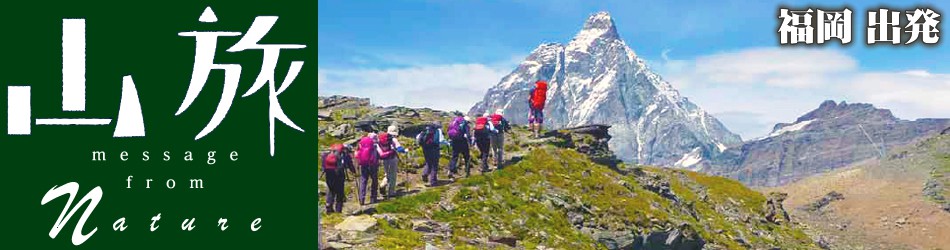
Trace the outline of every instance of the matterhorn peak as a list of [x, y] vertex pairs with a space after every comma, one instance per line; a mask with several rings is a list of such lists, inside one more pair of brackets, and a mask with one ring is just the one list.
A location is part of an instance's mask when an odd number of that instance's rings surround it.
[[593, 38], [596, 37], [615, 38], [619, 38], [614, 22], [609, 13], [605, 11], [601, 11], [593, 14], [585, 21], [583, 28], [574, 39], [584, 36]]
[[473, 106], [469, 113], [475, 115], [502, 107], [509, 114], [519, 114], [508, 117], [512, 124], [527, 124], [529, 91], [537, 79], [548, 79], [547, 101], [544, 110], [544, 127], [554, 129], [594, 124], [611, 125], [610, 148], [624, 160], [644, 164], [693, 168], [699, 166], [698, 162], [720, 153], [729, 146], [741, 143], [741, 139], [727, 130], [719, 121], [679, 94], [671, 85], [649, 69], [643, 61], [636, 57], [631, 48], [618, 36], [614, 21], [607, 12], [597, 12], [588, 17], [580, 31], [568, 44], [545, 43], [540, 45], [515, 69], [487, 92], [483, 100]]

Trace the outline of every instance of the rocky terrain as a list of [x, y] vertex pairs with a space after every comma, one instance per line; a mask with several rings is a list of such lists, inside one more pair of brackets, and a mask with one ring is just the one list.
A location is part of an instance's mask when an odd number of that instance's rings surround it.
[[894, 152], [894, 148], [910, 144], [939, 133], [950, 125], [950, 119], [920, 119], [912, 121], [897, 119], [889, 110], [876, 108], [870, 104], [825, 101], [816, 109], [800, 117], [794, 123], [782, 123], [775, 125], [772, 133], [766, 137], [748, 141], [739, 146], [731, 147], [716, 158], [699, 163], [707, 173], [733, 178], [752, 186], [774, 186], [786, 184], [806, 177], [848, 166], [869, 159], [882, 158]]
[[741, 143], [739, 136], [730, 132], [715, 118], [684, 97], [667, 82], [648, 68], [643, 59], [639, 58], [618, 34], [612, 17], [605, 11], [590, 16], [573, 39], [567, 44], [548, 43], [540, 45], [515, 69], [487, 91], [483, 99], [471, 108], [469, 115], [477, 115], [500, 108], [505, 109], [514, 124], [527, 124], [528, 95], [536, 80], [543, 79], [549, 82], [548, 96], [545, 111], [545, 127], [562, 128], [593, 124], [610, 125], [612, 138], [609, 146], [622, 160], [633, 163], [694, 169], [699, 160], [714, 157], [730, 146]]
[[763, 190], [789, 193], [786, 204], [793, 217], [806, 224], [808, 233], [814, 236], [824, 246], [831, 249], [945, 249], [950, 243], [950, 206], [947, 199], [950, 191], [950, 134], [934, 136], [906, 146], [893, 148], [885, 158], [864, 161], [850, 166], [778, 187], [768, 188]]
[[[436, 187], [425, 187], [418, 178], [419, 164], [418, 153], [408, 155], [400, 171], [400, 195], [372, 205], [360, 206], [354, 203], [351, 194], [342, 214], [327, 214], [321, 209], [321, 244], [324, 248], [347, 249], [779, 249], [818, 249], [816, 245], [787, 214], [782, 202], [786, 197], [778, 192], [767, 196], [745, 187], [737, 181], [690, 171], [623, 164], [606, 148], [611, 138], [608, 125], [590, 125], [545, 132], [541, 139], [533, 139], [524, 127], [516, 125], [505, 146], [507, 168], [482, 174], [476, 170], [471, 177], [445, 181]], [[431, 110], [371, 106], [369, 100], [349, 97], [320, 97], [320, 147], [336, 142], [348, 142], [357, 135], [351, 128], [395, 123], [404, 128], [399, 139], [415, 151], [410, 139], [413, 126], [434, 120], [447, 121], [448, 113]], [[443, 159], [441, 172], [444, 176], [447, 159]], [[347, 192], [352, 191], [353, 182], [348, 182]], [[321, 198], [326, 189], [321, 185]]]

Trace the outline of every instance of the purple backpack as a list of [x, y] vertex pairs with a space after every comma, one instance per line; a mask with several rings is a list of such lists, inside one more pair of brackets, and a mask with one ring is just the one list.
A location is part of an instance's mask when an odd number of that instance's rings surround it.
[[465, 126], [466, 122], [463, 117], [456, 117], [450, 124], [448, 130], [448, 134], [449, 138], [455, 139], [463, 137], [467, 131], [467, 127]]

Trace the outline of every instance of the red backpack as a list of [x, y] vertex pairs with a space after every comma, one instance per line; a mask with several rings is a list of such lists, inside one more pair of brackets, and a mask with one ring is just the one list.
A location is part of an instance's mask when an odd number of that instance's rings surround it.
[[534, 91], [532, 91], [530, 99], [530, 104], [532, 109], [539, 110], [544, 109], [546, 99], [547, 83], [542, 80], [538, 80], [536, 84]]
[[490, 116], [494, 127], [496, 127], [496, 129], [499, 129], [501, 127], [503, 119], [503, 116], [499, 114], [495, 113], [497, 114], [493, 114]]
[[379, 156], [382, 159], [389, 159], [395, 155], [395, 151], [392, 145], [392, 139], [391, 135], [385, 132], [381, 132], [383, 133], [378, 134], [378, 143], [380, 147], [382, 152]]
[[335, 144], [331, 146], [331, 151], [327, 153], [324, 157], [323, 162], [323, 167], [325, 171], [333, 171], [342, 166], [343, 156], [343, 144]]
[[487, 125], [488, 121], [488, 118], [486, 117], [477, 117], [475, 123], [474, 130], [479, 131], [481, 131], [485, 129]]

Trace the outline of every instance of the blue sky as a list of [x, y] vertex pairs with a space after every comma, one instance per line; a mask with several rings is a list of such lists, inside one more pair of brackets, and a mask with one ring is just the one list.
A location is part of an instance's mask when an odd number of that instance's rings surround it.
[[[621, 36], [634, 51], [692, 101], [722, 120], [728, 128], [748, 139], [764, 135], [778, 122], [791, 122], [800, 115], [816, 107], [824, 99], [869, 102], [892, 111], [901, 118], [950, 117], [950, 102], [940, 96], [950, 96], [950, 69], [945, 59], [950, 57], [950, 45], [926, 46], [865, 45], [866, 11], [883, 5], [881, 1], [822, 1], [827, 8], [850, 7], [854, 12], [852, 43], [846, 46], [833, 45], [803, 49], [777, 46], [778, 6], [798, 8], [819, 2], [733, 1], [604, 1], [356, 1], [321, 0], [318, 4], [318, 61], [321, 95], [342, 94], [367, 96], [380, 105], [428, 106], [433, 108], [466, 110], [503, 76], [508, 73], [533, 49], [545, 42], [567, 43], [581, 27], [587, 16], [598, 11], [610, 11]], [[916, 6], [931, 6], [942, 14], [943, 3], [912, 3], [903, 5], [888, 4], [892, 9], [911, 9]], [[417, 98], [431, 95], [435, 98]]]

